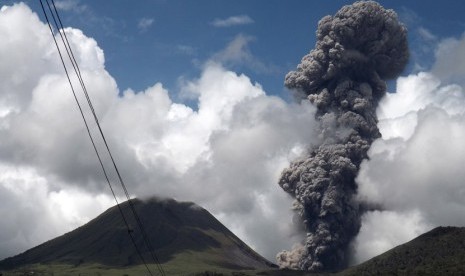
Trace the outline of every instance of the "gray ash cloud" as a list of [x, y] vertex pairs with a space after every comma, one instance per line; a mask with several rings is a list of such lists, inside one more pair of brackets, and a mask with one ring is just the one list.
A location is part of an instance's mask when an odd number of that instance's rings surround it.
[[295, 92], [298, 99], [311, 101], [317, 108], [316, 118], [320, 123], [319, 128], [321, 143], [317, 146], [311, 146], [304, 156], [292, 162], [289, 168], [283, 171], [279, 183], [284, 190], [295, 198], [294, 208], [304, 224], [307, 234], [301, 246], [296, 246], [293, 250], [280, 252], [276, 258], [281, 267], [318, 271], [341, 269], [347, 265], [348, 260], [349, 244], [360, 230], [362, 209], [361, 203], [356, 201], [357, 185], [355, 179], [362, 161], [367, 158], [367, 152], [372, 142], [381, 136], [377, 127], [376, 106], [386, 92], [385, 80], [396, 77], [404, 69], [409, 57], [406, 27], [398, 21], [395, 11], [385, 9], [375, 1], [362, 1], [342, 7], [334, 16], [327, 16], [321, 19], [318, 26], [316, 46], [308, 55], [304, 56], [296, 71], [288, 72], [284, 84]]

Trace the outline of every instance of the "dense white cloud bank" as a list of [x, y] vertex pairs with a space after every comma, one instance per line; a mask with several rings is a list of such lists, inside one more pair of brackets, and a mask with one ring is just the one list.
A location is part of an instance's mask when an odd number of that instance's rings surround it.
[[361, 232], [354, 243], [356, 263], [370, 258], [433, 228], [442, 225], [465, 226], [465, 172], [462, 167], [465, 162], [465, 94], [462, 86], [449, 83], [459, 75], [463, 78], [465, 73], [458, 69], [465, 64], [464, 37], [460, 40], [448, 39], [440, 43], [436, 54], [437, 60], [432, 73], [423, 72], [398, 79], [396, 94], [387, 94], [378, 107], [379, 126], [383, 137], [374, 142], [369, 153], [370, 160], [363, 163], [357, 181], [359, 185], [359, 198], [381, 206], [385, 210], [369, 212], [364, 216]]
[[[277, 182], [280, 172], [314, 135], [313, 106], [290, 104], [277, 97], [267, 95], [260, 85], [252, 83], [248, 77], [226, 70], [220, 63], [206, 62], [199, 78], [185, 81], [181, 90], [197, 102], [196, 108], [172, 101], [168, 91], [159, 83], [139, 92], [129, 90], [120, 92], [115, 81], [105, 69], [103, 52], [92, 38], [86, 37], [79, 29], [66, 28], [67, 33], [102, 126], [130, 192], [139, 197], [158, 195], [193, 201], [207, 208], [243, 239], [269, 258], [294, 241], [292, 225], [289, 220], [291, 201], [278, 187]], [[0, 225], [0, 258], [7, 257], [79, 226], [112, 205], [113, 201], [89, 140], [47, 26], [24, 3], [2, 8], [0, 15], [0, 125], [0, 212], [3, 219]], [[107, 158], [102, 152], [111, 179], [116, 179]], [[92, 133], [96, 134], [95, 124], [90, 124]], [[84, 109], [87, 119], [91, 119], [88, 109]], [[98, 147], [103, 150], [101, 141], [97, 140]]]

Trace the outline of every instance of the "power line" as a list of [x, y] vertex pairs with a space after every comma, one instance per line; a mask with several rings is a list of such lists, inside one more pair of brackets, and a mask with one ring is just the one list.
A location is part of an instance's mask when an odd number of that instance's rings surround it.
[[[130, 198], [130, 194], [129, 194], [124, 181], [121, 175], [111, 152], [108, 144], [99, 122], [86, 87], [82, 78], [82, 76], [75, 58], [65, 32], [63, 32], [64, 38], [63, 43], [64, 41], [67, 47], [65, 48], [69, 49], [68, 55], [72, 61], [76, 74], [77, 74], [82, 88], [97, 125], [102, 138], [110, 158], [126, 197], [128, 200], [129, 205], [139, 228], [143, 236], [143, 238], [154, 262], [156, 263], [159, 269], [164, 276], [163, 270], [159, 261], [155, 253], [155, 251], [149, 240], [148, 236], [136, 211], [133, 203]], [[60, 17], [55, 5], [54, 0], [51, 0], [53, 7], [58, 19], [60, 25], [59, 28], [63, 30], [63, 25]], [[54, 19], [55, 23], [56, 23], [55, 17]], [[61, 37], [61, 31], [60, 34]]]
[[[161, 275], [166, 275], [156, 255], [153, 247], [151, 244], [147, 234], [137, 213], [128, 191], [111, 152], [108, 144], [99, 122], [97, 116], [81, 74], [79, 67], [75, 58], [66, 34], [63, 30], [64, 28], [60, 17], [55, 5], [54, 0], [51, 0], [53, 10], [48, 0], [45, 0], [66, 51], [85, 96], [89, 107], [91, 111], [108, 154], [110, 157], [112, 163], [124, 192], [133, 215], [140, 230], [145, 244]], [[59, 46], [54, 34], [53, 29], [44, 7], [42, 0], [40, 0], [42, 9], [57, 49], [75, 100], [77, 104], [93, 147], [98, 159], [106, 180], [109, 186], [129, 234], [132, 242], [140, 258], [151, 276], [152, 274], [136, 243], [128, 222], [120, 205], [110, 181], [104, 165], [91, 133], [81, 105], [78, 99]]]

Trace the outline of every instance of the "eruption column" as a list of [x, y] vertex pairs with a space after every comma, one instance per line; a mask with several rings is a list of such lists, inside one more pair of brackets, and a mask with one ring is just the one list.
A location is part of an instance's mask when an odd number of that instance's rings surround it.
[[300, 159], [295, 161], [282, 173], [279, 184], [284, 190], [295, 198], [294, 208], [306, 227], [307, 235], [301, 246], [278, 254], [277, 259], [281, 267], [316, 271], [341, 269], [347, 265], [348, 245], [360, 230], [362, 209], [360, 202], [356, 201], [354, 196], [357, 192], [356, 176], [363, 159], [367, 158], [367, 152], [372, 142], [381, 136], [377, 126], [376, 107], [386, 91], [386, 85], [384, 80], [396, 77], [404, 69], [409, 57], [406, 27], [398, 21], [396, 13], [392, 10], [387, 10], [374, 1], [362, 1], [343, 7], [333, 16], [327, 16], [321, 19], [318, 26], [316, 46], [308, 55], [304, 56], [296, 71], [292, 71], [287, 74], [285, 81], [287, 87], [294, 90], [299, 100], [310, 100], [317, 108], [316, 118], [320, 123], [320, 145], [311, 147]]

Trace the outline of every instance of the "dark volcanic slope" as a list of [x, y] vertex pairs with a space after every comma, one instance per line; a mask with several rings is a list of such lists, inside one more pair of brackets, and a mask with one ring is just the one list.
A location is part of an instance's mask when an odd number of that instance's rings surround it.
[[343, 275], [465, 275], [465, 228], [449, 227], [438, 227], [416, 238], [409, 242], [394, 248], [362, 264], [347, 270], [341, 273]]
[[[170, 199], [161, 199], [153, 198], [146, 201], [136, 199], [132, 200], [139, 216], [149, 237], [158, 257], [162, 263], [169, 261], [174, 258], [176, 254], [185, 253], [192, 254], [198, 260], [198, 256], [214, 256], [206, 258], [206, 262], [218, 266], [238, 269], [245, 268], [269, 268], [271, 264], [252, 250], [216, 219], [206, 210], [192, 203], [180, 202]], [[0, 262], [0, 269], [9, 269], [28, 264], [43, 263], [64, 263], [77, 265], [88, 263], [98, 263], [114, 266], [127, 266], [141, 263], [122, 220], [119, 210], [116, 206], [109, 209], [99, 216], [85, 225], [71, 232], [42, 244], [14, 257], [8, 258]], [[141, 250], [147, 262], [151, 262], [150, 254], [143, 242], [142, 237], [130, 212], [129, 204], [126, 202], [120, 205], [127, 217], [131, 217], [129, 221], [133, 229], [136, 242]]]

